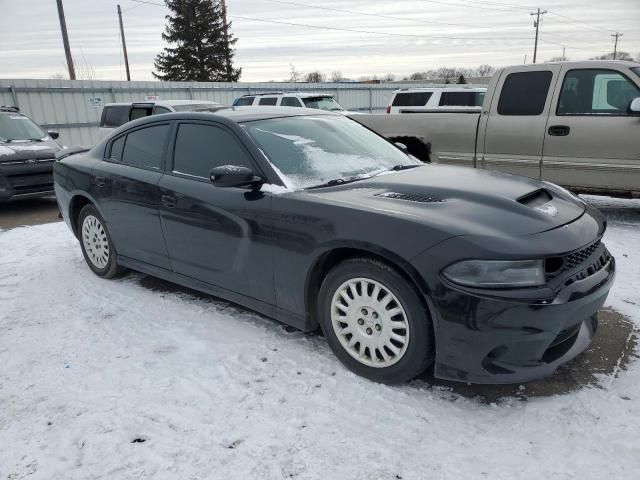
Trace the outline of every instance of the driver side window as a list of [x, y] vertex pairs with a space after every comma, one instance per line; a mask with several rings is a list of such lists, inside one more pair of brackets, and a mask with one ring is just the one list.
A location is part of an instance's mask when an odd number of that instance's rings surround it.
[[208, 179], [211, 169], [219, 166], [232, 165], [245, 166], [252, 169], [254, 168], [248, 154], [232, 133], [220, 127], [209, 125], [184, 123], [179, 125], [174, 152], [173, 173]]
[[557, 115], [627, 115], [627, 109], [630, 102], [640, 96], [640, 89], [622, 74], [614, 70], [596, 69], [570, 70], [566, 75], [561, 92], [557, 111]]

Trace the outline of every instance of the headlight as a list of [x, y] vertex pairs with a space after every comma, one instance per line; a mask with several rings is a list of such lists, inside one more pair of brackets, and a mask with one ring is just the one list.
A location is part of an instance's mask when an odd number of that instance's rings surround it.
[[545, 284], [544, 264], [542, 260], [495, 261], [491, 260], [466, 260], [451, 265], [443, 270], [443, 274], [448, 280], [461, 285], [474, 287], [497, 288], [511, 288], [541, 286]]

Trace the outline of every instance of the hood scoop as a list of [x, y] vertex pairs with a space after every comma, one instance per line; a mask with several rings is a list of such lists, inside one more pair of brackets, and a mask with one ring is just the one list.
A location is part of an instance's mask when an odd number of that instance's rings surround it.
[[374, 195], [380, 197], [408, 201], [420, 203], [442, 203], [446, 201], [435, 196], [431, 196], [420, 194], [412, 194], [392, 192], [385, 192]]

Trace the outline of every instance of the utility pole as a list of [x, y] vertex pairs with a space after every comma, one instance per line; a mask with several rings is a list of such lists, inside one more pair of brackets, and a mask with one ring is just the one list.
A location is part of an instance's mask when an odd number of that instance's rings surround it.
[[69, 76], [70, 80], [75, 80], [76, 78], [73, 60], [70, 49], [66, 25], [66, 23], [62, 0], [56, 0], [57, 2], [58, 13], [60, 24], [64, 48], [68, 67]]
[[534, 27], [536, 28], [535, 39], [533, 58], [533, 62], [535, 65], [537, 57], [538, 38], [539, 34], [540, 16], [546, 14], [547, 12], [546, 10], [542, 10], [538, 8], [536, 13], [530, 13], [531, 16], [535, 15], [536, 16], [536, 20], [534, 22]]
[[225, 44], [225, 55], [227, 75], [227, 80], [231, 79], [232, 72], [232, 68], [230, 56], [230, 50], [228, 34], [228, 26], [227, 17], [226, 0], [220, 0], [220, 4], [222, 9], [223, 19], [224, 38]]
[[566, 47], [563, 46], [563, 50], [562, 59], [564, 61], [566, 61]]
[[616, 60], [617, 54], [617, 46], [619, 38], [623, 36], [623, 33], [616, 32], [616, 33], [610, 36], [615, 38], [613, 57], [613, 60]]
[[125, 64], [126, 69], [127, 81], [131, 80], [130, 76], [130, 72], [126, 44], [122, 18], [122, 13], [121, 8], [119, 3], [117, 7], [121, 37], [123, 49]]

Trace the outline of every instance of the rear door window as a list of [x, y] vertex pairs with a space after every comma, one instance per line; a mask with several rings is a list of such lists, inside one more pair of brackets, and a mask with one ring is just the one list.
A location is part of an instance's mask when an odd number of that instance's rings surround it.
[[230, 165], [245, 166], [254, 169], [247, 153], [233, 134], [224, 128], [210, 125], [184, 123], [179, 125], [174, 152], [173, 172], [181, 174], [208, 179], [211, 169], [219, 166]]
[[123, 105], [119, 106], [108, 106], [104, 107], [102, 116], [101, 121], [101, 127], [115, 128], [120, 126], [128, 122], [129, 118], [130, 106], [128, 105]]
[[569, 71], [564, 79], [557, 109], [557, 115], [627, 115], [627, 109], [630, 102], [640, 95], [640, 89], [622, 74], [614, 70], [598, 69], [579, 69]]
[[275, 106], [277, 103], [278, 98], [276, 97], [264, 97], [266, 98], [261, 98], [259, 102], [259, 105], [264, 106]]
[[503, 85], [498, 104], [498, 114], [508, 116], [535, 116], [539, 115], [543, 112], [553, 75], [551, 71], [534, 71], [532, 72], [521, 72], [509, 74], [506, 78]]
[[110, 152], [108, 156], [109, 160], [115, 162], [122, 162], [122, 154], [125, 141], [127, 135], [122, 135], [111, 142]]
[[442, 92], [439, 104], [441, 106], [457, 106], [466, 107], [481, 106], [483, 96], [481, 97], [479, 92]]
[[392, 106], [426, 106], [433, 93], [431, 92], [409, 92], [405, 93], [397, 93], [393, 101]]
[[252, 97], [244, 97], [238, 98], [235, 102], [235, 106], [250, 106], [253, 104], [255, 97], [251, 96]]
[[155, 125], [130, 132], [127, 135], [122, 155], [122, 163], [136, 167], [155, 170], [162, 170], [164, 162], [164, 155], [166, 140], [169, 134], [170, 127], [168, 123], [160, 125]]
[[294, 97], [283, 97], [281, 102], [281, 106], [292, 107], [302, 107], [302, 103], [301, 102], [298, 98]]
[[130, 119], [132, 121], [137, 119], [146, 117], [151, 115], [153, 111], [153, 106], [135, 106], [131, 108]]

